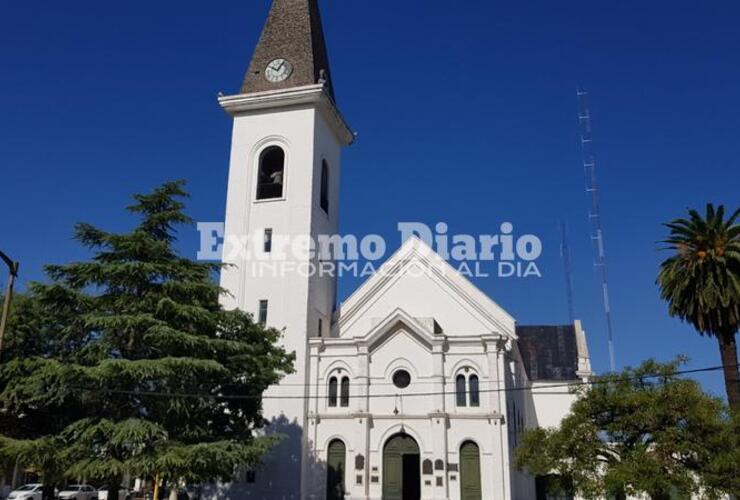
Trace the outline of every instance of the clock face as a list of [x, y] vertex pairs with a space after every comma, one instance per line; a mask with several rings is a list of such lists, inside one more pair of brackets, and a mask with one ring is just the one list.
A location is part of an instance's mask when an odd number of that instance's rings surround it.
[[286, 59], [278, 58], [271, 61], [267, 66], [264, 73], [266, 79], [271, 82], [280, 82], [286, 80], [292, 72], [292, 65]]

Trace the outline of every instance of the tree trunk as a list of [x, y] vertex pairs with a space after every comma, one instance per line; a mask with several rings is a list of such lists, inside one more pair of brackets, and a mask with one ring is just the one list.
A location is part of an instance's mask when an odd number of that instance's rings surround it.
[[157, 475], [155, 475], [154, 483], [153, 487], [152, 500], [159, 500], [160, 484], [160, 477], [158, 473]]
[[724, 332], [717, 336], [723, 368], [726, 389], [729, 405], [735, 412], [740, 412], [740, 371], [738, 366], [737, 345], [736, 347], [735, 331], [730, 332]]
[[119, 492], [121, 485], [121, 481], [120, 477], [109, 480], [108, 485], [108, 495], [107, 500], [125, 500], [119, 498]]
[[42, 490], [42, 500], [54, 500], [55, 498], [55, 485], [53, 484], [47, 484], [45, 481]]

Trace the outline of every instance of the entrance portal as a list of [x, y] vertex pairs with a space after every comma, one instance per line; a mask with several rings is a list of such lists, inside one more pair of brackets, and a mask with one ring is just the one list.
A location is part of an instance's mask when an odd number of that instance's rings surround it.
[[338, 439], [334, 439], [329, 445], [327, 457], [327, 500], [339, 500], [344, 498], [345, 494], [345, 464], [346, 448], [343, 442]]
[[421, 500], [420, 458], [418, 445], [412, 437], [404, 433], [399, 433], [390, 438], [385, 445], [383, 453], [383, 500]]

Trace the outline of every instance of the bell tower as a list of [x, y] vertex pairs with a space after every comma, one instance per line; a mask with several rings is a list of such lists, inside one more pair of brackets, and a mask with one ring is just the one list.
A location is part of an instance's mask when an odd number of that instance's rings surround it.
[[232, 294], [223, 300], [224, 307], [241, 309], [253, 314], [256, 320], [284, 331], [282, 341], [286, 349], [296, 353], [295, 372], [265, 393], [263, 415], [270, 423], [267, 432], [281, 433], [286, 437], [265, 459], [263, 468], [256, 471], [253, 483], [247, 484], [249, 498], [300, 499], [306, 495], [309, 444], [307, 439], [308, 387], [307, 341], [312, 336], [329, 335], [336, 294], [336, 276], [311, 270], [320, 263], [318, 258], [295, 250], [302, 245], [295, 243], [310, 236], [315, 242], [320, 234], [337, 234], [341, 149], [352, 142], [354, 136], [337, 108], [317, 0], [273, 0], [272, 6], [238, 94], [219, 97], [219, 104], [233, 119], [233, 126], [225, 223], [224, 263], [232, 265], [221, 272], [221, 286]]

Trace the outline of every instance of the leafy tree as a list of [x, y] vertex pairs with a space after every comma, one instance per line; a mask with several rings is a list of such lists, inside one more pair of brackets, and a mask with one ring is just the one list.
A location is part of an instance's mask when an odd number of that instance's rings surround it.
[[536, 475], [555, 474], [554, 488], [571, 487], [579, 494], [587, 498], [644, 494], [653, 499], [667, 499], [672, 495], [689, 495], [702, 491], [702, 498], [716, 498], [722, 493], [740, 493], [740, 443], [737, 423], [731, 420], [727, 407], [718, 399], [704, 393], [697, 382], [677, 377], [677, 369], [684, 360], [680, 358], [674, 362], [663, 364], [650, 360], [636, 368], [595, 378], [592, 385], [574, 388], [579, 397], [573, 404], [570, 414], [565, 417], [558, 428], [528, 430], [524, 434], [515, 459], [516, 466]]
[[0, 455], [18, 457], [55, 482], [62, 475], [106, 482], [114, 496], [125, 474], [148, 477], [158, 473], [172, 482], [229, 479], [238, 466], [254, 466], [273, 443], [274, 437], [258, 437], [253, 433], [265, 423], [260, 414], [262, 392], [292, 369], [293, 356], [277, 345], [281, 332], [258, 325], [248, 313], [223, 310], [218, 300], [224, 292], [212, 280], [220, 265], [186, 259], [175, 252], [175, 227], [192, 222], [183, 211], [183, 182], [170, 182], [147, 194], [136, 195], [129, 211], [139, 216], [140, 222], [131, 232], [109, 233], [88, 224], [77, 224], [74, 237], [93, 252], [91, 260], [45, 267], [51, 282], [32, 284], [22, 307], [16, 307], [9, 335], [9, 355], [0, 368]]
[[63, 461], [59, 454], [62, 444], [56, 434], [64, 429], [82, 409], [78, 398], [69, 398], [70, 391], [66, 384], [57, 383], [65, 376], [56, 370], [57, 366], [47, 360], [56, 350], [55, 346], [61, 337], [56, 326], [65, 322], [60, 311], [53, 312], [44, 308], [36, 296], [29, 294], [15, 294], [9, 319], [7, 340], [3, 354], [3, 361], [0, 365], [0, 462], [7, 466], [14, 466], [16, 462], [39, 475], [45, 484], [44, 499], [54, 498], [54, 485], [60, 483], [64, 476]]
[[740, 210], [736, 210], [728, 219], [724, 220], [724, 206], [720, 205], [716, 210], [712, 204], [708, 204], [704, 218], [695, 210], [689, 210], [689, 219], [676, 219], [664, 225], [670, 229], [669, 239], [664, 240], [675, 253], [661, 264], [657, 282], [661, 289], [661, 296], [668, 302], [670, 314], [692, 324], [701, 335], [714, 336], [718, 341], [723, 367], [728, 400], [733, 410], [740, 410], [740, 374], [737, 355], [736, 336], [740, 323], [740, 224], [736, 223]]

